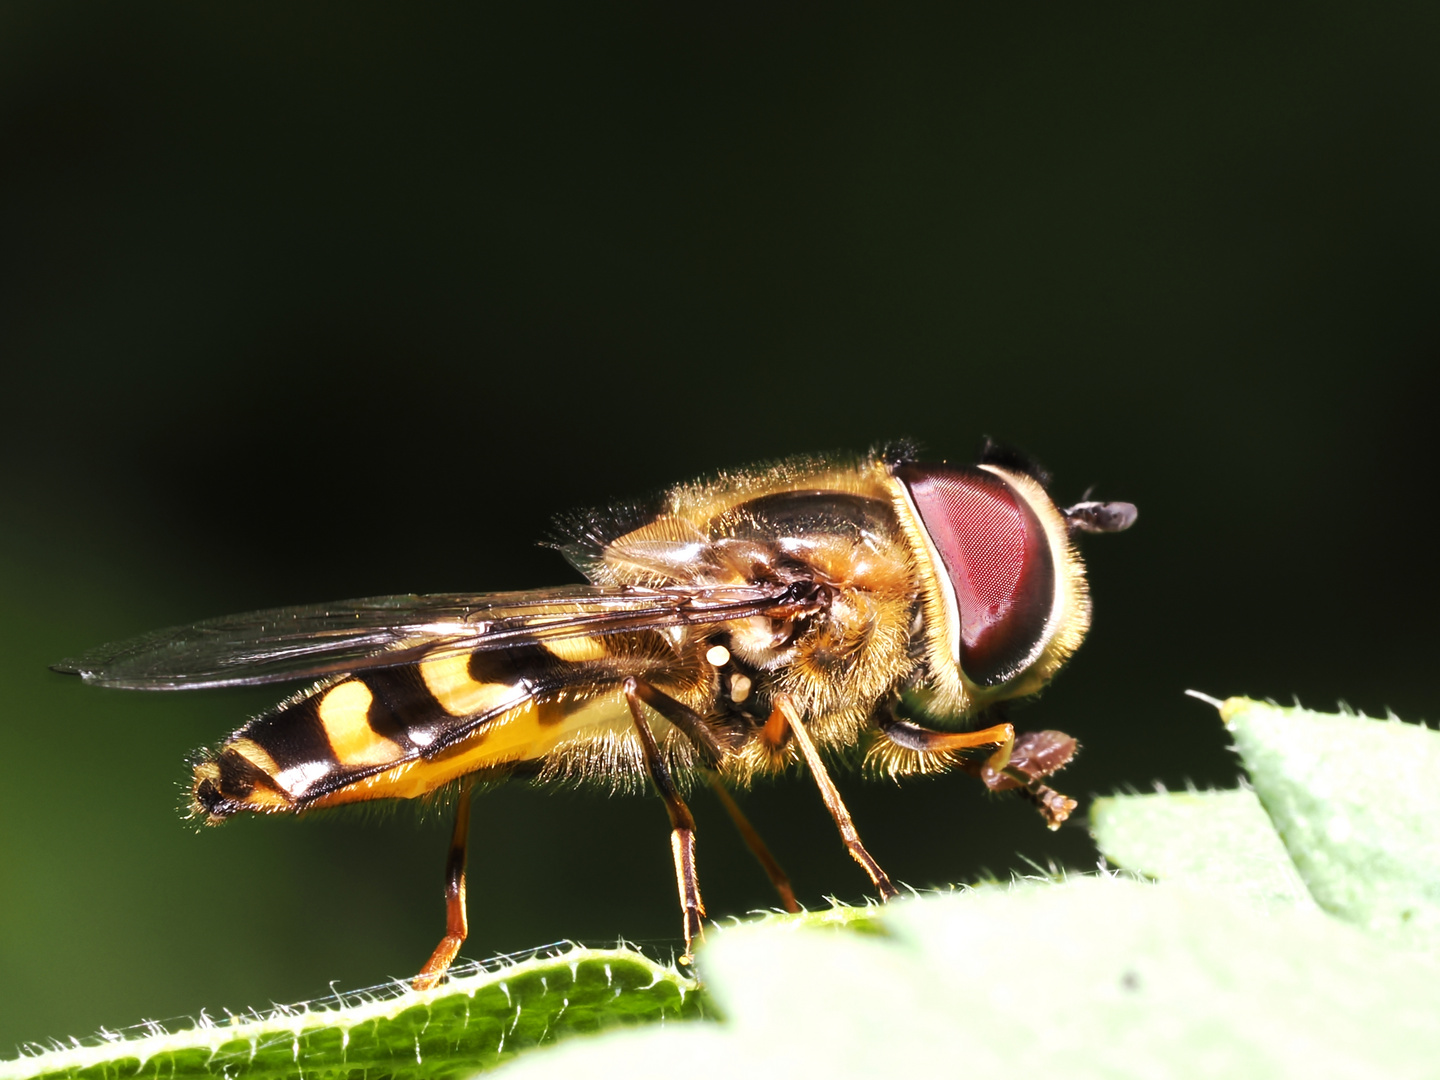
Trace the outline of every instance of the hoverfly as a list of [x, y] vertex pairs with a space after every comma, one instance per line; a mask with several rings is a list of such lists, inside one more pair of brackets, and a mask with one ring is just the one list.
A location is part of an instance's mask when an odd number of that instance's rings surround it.
[[870, 771], [893, 777], [959, 767], [996, 791], [1016, 789], [1056, 828], [1077, 805], [1044, 783], [1075, 754], [1076, 741], [1056, 730], [1018, 734], [1002, 716], [1005, 703], [1040, 691], [1077, 648], [1090, 625], [1090, 605], [1075, 534], [1124, 530], [1136, 519], [1133, 504], [1084, 501], [1062, 510], [1045, 491], [1049, 477], [1032, 462], [988, 441], [977, 466], [921, 463], [907, 445], [848, 460], [820, 457], [790, 460], [674, 487], [649, 508], [588, 512], [559, 521], [556, 546], [589, 583], [532, 592], [391, 597], [278, 609], [202, 622], [101, 648], [55, 666], [103, 687], [168, 690], [320, 680], [237, 730], [193, 766], [192, 811], [213, 825], [239, 812], [294, 813], [360, 801], [459, 793], [445, 877], [446, 933], [414, 983], [420, 989], [439, 982], [466, 937], [465, 859], [471, 785], [518, 775], [545, 781], [595, 781], [626, 789], [652, 782], [668, 810], [687, 961], [705, 913], [696, 873], [694, 823], [683, 794], [697, 779], [712, 785], [789, 908], [796, 909], [788, 881], [726, 791], [804, 762], [851, 853], [885, 900], [898, 891], [863, 845], [823, 760], [861, 756]]

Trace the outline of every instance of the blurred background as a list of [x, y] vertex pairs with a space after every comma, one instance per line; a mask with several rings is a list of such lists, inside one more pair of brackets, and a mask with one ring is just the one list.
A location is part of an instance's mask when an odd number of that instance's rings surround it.
[[[1052, 468], [1060, 501], [1095, 492], [1141, 506], [1134, 532], [1090, 540], [1095, 631], [1068, 671], [1017, 722], [1073, 732], [1085, 747], [1061, 786], [1082, 798], [1131, 785], [1233, 784], [1237, 769], [1214, 711], [1182, 695], [1187, 688], [1436, 718], [1435, 365], [1440, 356], [1440, 10], [1431, 4], [1018, 5], [916, 18], [852, 5], [406, 6], [75, 4], [48, 0], [0, 7], [0, 1057], [18, 1043], [158, 1018], [292, 1001], [413, 973], [439, 937], [446, 825], [414, 815], [242, 821], [201, 833], [179, 819], [186, 757], [272, 702], [269, 692], [144, 695], [97, 691], [48, 672], [45, 665], [108, 640], [231, 611], [376, 594], [526, 588], [575, 580], [556, 555], [535, 546], [554, 512], [644, 493], [719, 467], [909, 435], [938, 457], [970, 460], [985, 433], [1023, 447]], [[545, 793], [517, 784], [477, 800], [470, 880], [471, 957], [573, 937], [606, 944], [623, 935], [667, 956], [678, 932], [665, 815], [657, 800]], [[1082, 824], [1049, 835], [1033, 811], [955, 776], [897, 786], [839, 779], [864, 838], [892, 876], [921, 887], [1097, 858]], [[743, 802], [811, 905], [867, 895], [808, 780], [755, 790]], [[771, 904], [769, 888], [711, 798], [697, 793], [700, 868], [712, 916]]]

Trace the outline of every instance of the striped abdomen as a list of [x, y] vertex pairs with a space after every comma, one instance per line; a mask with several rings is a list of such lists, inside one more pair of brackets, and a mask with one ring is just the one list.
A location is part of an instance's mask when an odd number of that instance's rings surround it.
[[659, 679], [680, 666], [674, 646], [658, 632], [572, 638], [539, 645], [443, 656], [404, 666], [367, 671], [315, 689], [248, 723], [195, 767], [193, 794], [196, 809], [214, 823], [240, 810], [284, 812], [378, 798], [411, 798], [431, 792], [465, 775], [539, 760], [560, 744], [588, 730], [602, 731], [631, 723], [618, 685], [629, 674]]

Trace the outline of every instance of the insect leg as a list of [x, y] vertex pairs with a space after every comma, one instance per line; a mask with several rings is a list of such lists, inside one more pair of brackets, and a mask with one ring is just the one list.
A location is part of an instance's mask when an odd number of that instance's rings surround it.
[[648, 771], [666, 807], [672, 827], [671, 843], [683, 920], [685, 951], [681, 961], [688, 964], [692, 957], [692, 941], [703, 934], [701, 921], [705, 911], [699, 890], [694, 851], [694, 820], [661, 757], [653, 734], [642, 712], [641, 681], [630, 676], [623, 682], [623, 690], [642, 745]]
[[774, 708], [765, 728], [767, 734], [784, 724], [793, 735], [850, 854], [866, 871], [883, 901], [898, 896], [898, 891], [884, 871], [869, 854], [860, 839], [849, 814], [790, 698], [788, 694], [778, 694], [773, 698]]
[[[642, 680], [635, 679], [634, 696], [657, 712], [689, 738], [712, 764], [717, 764], [734, 745], [736, 733], [707, 720], [694, 710]], [[786, 910], [794, 913], [800, 910], [787, 876], [717, 775], [707, 768], [705, 777], [752, 853], [761, 864], [777, 891]]]
[[[876, 715], [876, 723], [885, 737], [899, 747], [924, 753], [955, 753], [963, 763], [967, 755], [974, 761], [974, 752], [994, 748], [973, 773], [985, 780], [987, 774], [998, 778], [1010, 764], [1015, 744], [1015, 732], [1012, 724], [1004, 723], [976, 731], [960, 732], [940, 732], [896, 717], [891, 708], [881, 708]], [[987, 780], [988, 786], [995, 786]]]
[[738, 733], [711, 722], [689, 707], [643, 680], [634, 679], [634, 696], [654, 710], [679, 730], [698, 748], [709, 763], [716, 764], [733, 748], [738, 740]]
[[465, 870], [469, 823], [471, 790], [468, 786], [463, 789], [458, 802], [452, 837], [447, 859], [445, 882], [446, 914], [446, 932], [422, 970], [411, 982], [415, 990], [429, 990], [439, 982], [453, 961], [468, 933], [466, 910], [466, 891]]
[[727, 812], [752, 854], [761, 865], [777, 892], [786, 911], [796, 914], [801, 910], [788, 877], [717, 774], [710, 770], [705, 770], [704, 775], [712, 790]]
[[[889, 708], [879, 710], [876, 720], [883, 735], [896, 745], [911, 750], [933, 753], [957, 753], [956, 764], [964, 771], [982, 780], [990, 789], [998, 791], [1017, 789], [1036, 806], [1050, 829], [1057, 829], [1079, 804], [1041, 782], [1070, 761], [1078, 747], [1075, 739], [1059, 731], [1028, 732], [1017, 736], [1008, 722], [974, 732], [938, 732], [896, 717]], [[982, 760], [965, 751], [982, 750], [992, 746], [997, 748]]]
[[1051, 830], [1057, 829], [1077, 807], [1077, 802], [1046, 785], [1042, 780], [1057, 771], [1070, 761], [1079, 745], [1075, 739], [1058, 730], [1022, 733], [1016, 740], [1009, 763], [1002, 771], [1001, 777], [994, 782], [982, 773], [982, 778], [994, 791], [1018, 787], [1023, 795], [1035, 805]]

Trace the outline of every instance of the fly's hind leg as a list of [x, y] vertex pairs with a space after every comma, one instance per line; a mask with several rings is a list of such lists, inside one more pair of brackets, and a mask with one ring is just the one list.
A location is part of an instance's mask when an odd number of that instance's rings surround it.
[[871, 879], [882, 900], [888, 900], [899, 894], [887, 875], [865, 848], [846, 808], [799, 716], [798, 712], [788, 694], [779, 694], [774, 697], [773, 711], [762, 732], [762, 737], [779, 743], [787, 730], [794, 738], [819, 789], [823, 800], [838, 828], [846, 848]]
[[673, 700], [631, 676], [624, 681], [623, 689], [642, 747], [648, 772], [666, 807], [672, 830], [671, 843], [682, 915], [685, 950], [680, 962], [688, 965], [693, 959], [693, 941], [704, 934], [701, 921], [705, 912], [699, 889], [695, 861], [694, 820], [661, 757], [653, 734], [643, 714], [642, 703], [651, 703], [646, 698], [663, 697], [667, 703]]
[[465, 873], [470, 811], [471, 790], [468, 786], [463, 789], [458, 802], [452, 836], [447, 858], [445, 881], [446, 915], [446, 932], [422, 970], [411, 982], [414, 990], [427, 990], [438, 984], [452, 963], [468, 933], [466, 909], [466, 886]]

